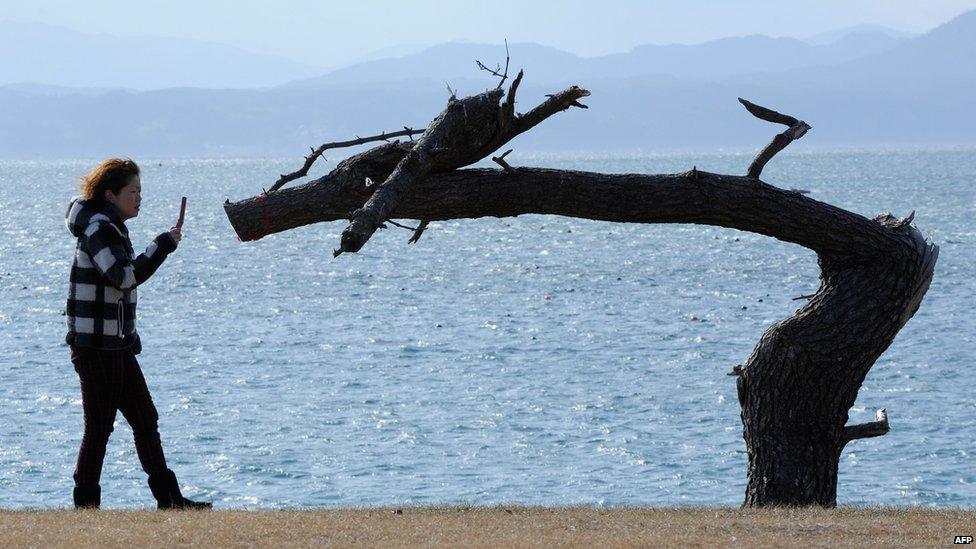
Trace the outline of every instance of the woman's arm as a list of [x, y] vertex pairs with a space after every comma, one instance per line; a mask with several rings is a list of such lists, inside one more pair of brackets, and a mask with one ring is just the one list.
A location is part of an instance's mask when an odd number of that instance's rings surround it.
[[94, 223], [83, 234], [83, 249], [88, 252], [96, 268], [110, 285], [120, 290], [129, 290], [146, 281], [158, 268], [169, 254], [177, 248], [177, 242], [170, 232], [160, 233], [146, 249], [146, 251], [131, 261], [124, 244], [122, 235], [111, 223]]

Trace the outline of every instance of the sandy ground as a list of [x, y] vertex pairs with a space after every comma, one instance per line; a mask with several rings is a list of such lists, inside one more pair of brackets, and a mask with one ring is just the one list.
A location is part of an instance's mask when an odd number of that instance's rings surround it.
[[0, 511], [0, 542], [5, 547], [170, 547], [180, 545], [211, 547], [298, 547], [347, 546], [540, 547], [564, 546], [649, 547], [671, 546], [694, 547], [737, 546], [785, 547], [792, 546], [848, 547], [852, 546], [923, 547], [952, 545], [955, 535], [976, 535], [976, 510], [892, 508], [788, 509], [747, 510], [724, 508], [617, 508], [613, 509], [494, 507], [490, 508], [430, 508], [262, 511], [228, 510], [193, 512], [169, 511], [78, 511], [68, 510]]

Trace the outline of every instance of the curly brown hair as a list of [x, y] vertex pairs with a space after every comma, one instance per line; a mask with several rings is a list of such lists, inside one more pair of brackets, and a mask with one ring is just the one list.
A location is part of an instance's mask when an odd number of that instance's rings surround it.
[[117, 195], [131, 180], [133, 176], [139, 175], [140, 169], [132, 159], [112, 158], [103, 161], [92, 171], [81, 177], [80, 190], [85, 199], [99, 201], [104, 200], [104, 194], [107, 189]]

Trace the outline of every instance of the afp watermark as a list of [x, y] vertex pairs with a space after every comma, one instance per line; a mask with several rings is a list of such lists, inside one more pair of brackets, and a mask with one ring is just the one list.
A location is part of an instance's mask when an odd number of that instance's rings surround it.
[[956, 535], [953, 542], [955, 544], [972, 544], [974, 540], [974, 537], [970, 535], [962, 536]]

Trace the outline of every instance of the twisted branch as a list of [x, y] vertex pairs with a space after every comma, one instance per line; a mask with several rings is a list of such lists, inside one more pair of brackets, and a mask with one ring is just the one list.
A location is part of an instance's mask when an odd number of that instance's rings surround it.
[[751, 164], [747, 176], [758, 180], [764, 167], [769, 160], [793, 141], [802, 137], [812, 127], [805, 122], [792, 117], [752, 103], [742, 98], [738, 98], [739, 102], [752, 114], [760, 119], [789, 126], [787, 130], [775, 136], [770, 144], [765, 147], [756, 157]]

